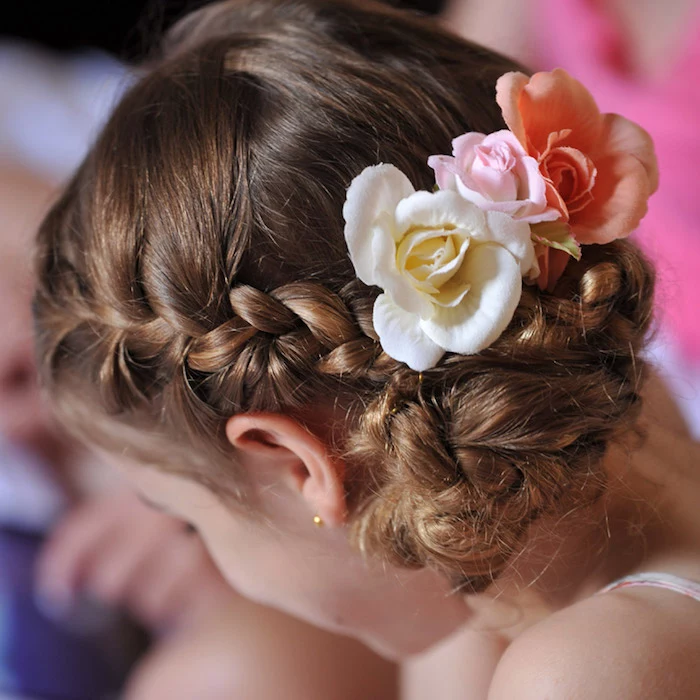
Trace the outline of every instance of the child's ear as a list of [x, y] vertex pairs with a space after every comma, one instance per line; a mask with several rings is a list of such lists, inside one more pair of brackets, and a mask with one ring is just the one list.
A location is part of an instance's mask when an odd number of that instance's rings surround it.
[[317, 514], [328, 526], [341, 526], [347, 517], [347, 507], [344, 483], [344, 466], [341, 460], [334, 457], [326, 444], [293, 418], [273, 413], [250, 413], [233, 416], [227, 420], [226, 435], [231, 445], [236, 448], [243, 457], [253, 462], [263, 460], [268, 468], [272, 465], [273, 469], [279, 470], [279, 478], [299, 493], [308, 505], [310, 521]]

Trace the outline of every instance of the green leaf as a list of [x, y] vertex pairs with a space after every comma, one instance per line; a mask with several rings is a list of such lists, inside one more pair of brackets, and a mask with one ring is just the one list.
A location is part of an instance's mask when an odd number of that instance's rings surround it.
[[567, 253], [577, 261], [581, 259], [581, 249], [580, 245], [576, 240], [569, 225], [561, 221], [545, 222], [531, 225], [531, 237], [534, 243], [538, 243]]

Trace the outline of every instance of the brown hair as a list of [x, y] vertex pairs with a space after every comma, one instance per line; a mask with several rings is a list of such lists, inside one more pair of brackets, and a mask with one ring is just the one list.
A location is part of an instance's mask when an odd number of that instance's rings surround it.
[[292, 411], [337, 400], [348, 409], [341, 445], [349, 466], [354, 535], [362, 549], [406, 566], [433, 566], [482, 590], [521, 546], [528, 525], [541, 515], [561, 513], [596, 498], [602, 486], [599, 463], [609, 441], [635, 422], [643, 364], [637, 357], [650, 321], [653, 277], [648, 265], [629, 242], [587, 247], [582, 263], [572, 264], [552, 295], [527, 286], [510, 326], [494, 345], [476, 356], [447, 355], [436, 368], [420, 375], [383, 354], [371, 325], [371, 308], [378, 291], [357, 281], [343, 238], [342, 206], [348, 184], [364, 167], [385, 161], [403, 170], [418, 189], [433, 186], [427, 156], [449, 152], [452, 137], [467, 131], [491, 132], [504, 126], [494, 98], [497, 77], [518, 67], [507, 59], [452, 36], [428, 20], [379, 5], [352, 2], [253, 0], [215, 4], [186, 18], [170, 33], [163, 54], [124, 97], [89, 155], [40, 230], [36, 314], [43, 378], [64, 420], [89, 439], [107, 441], [117, 425], [132, 439], [168, 447], [185, 472], [220, 489], [240, 489], [223, 431], [227, 416], [244, 411]]

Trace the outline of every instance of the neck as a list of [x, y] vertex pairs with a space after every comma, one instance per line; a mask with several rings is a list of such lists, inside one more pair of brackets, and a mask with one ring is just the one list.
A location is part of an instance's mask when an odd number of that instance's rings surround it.
[[645, 391], [645, 405], [639, 424], [644, 438], [631, 437], [626, 443], [610, 447], [603, 465], [608, 478], [608, 488], [598, 502], [588, 508], [572, 512], [556, 520], [537, 523], [528, 537], [528, 549], [494, 586], [490, 599], [507, 601], [509, 605], [490, 604], [495, 614], [489, 626], [503, 628], [506, 637], [511, 639], [545, 616], [588, 597], [617, 578], [646, 570], [670, 570], [697, 576], [700, 572], [683, 568], [684, 552], [695, 551], [700, 540], [700, 524], [694, 515], [700, 486], [688, 467], [700, 459], [700, 447], [693, 441], [680, 415], [660, 382], [652, 376]]
[[459, 630], [469, 621], [470, 611], [462, 598], [453, 594], [444, 577], [427, 569], [415, 571], [399, 570], [387, 568], [378, 580], [388, 577], [388, 595], [376, 595], [377, 588], [367, 591], [366, 600], [358, 600], [356, 593], [354, 597], [355, 607], [353, 611], [354, 622], [367, 633], [359, 635], [362, 641], [385, 658], [399, 660], [422, 652]]

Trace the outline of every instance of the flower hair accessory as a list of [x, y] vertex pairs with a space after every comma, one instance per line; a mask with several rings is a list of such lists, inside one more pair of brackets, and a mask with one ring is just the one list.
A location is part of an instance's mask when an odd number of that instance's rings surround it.
[[384, 352], [419, 372], [435, 366], [445, 352], [474, 355], [494, 343], [511, 321], [522, 294], [523, 279], [551, 292], [571, 257], [581, 259], [581, 245], [606, 243], [630, 235], [646, 212], [647, 201], [658, 185], [658, 170], [651, 139], [642, 128], [616, 114], [601, 114], [589, 92], [562, 69], [533, 75], [506, 73], [497, 82], [496, 98], [508, 128], [486, 135], [470, 131], [453, 140], [453, 155], [433, 155], [427, 161], [436, 174], [436, 191], [416, 191], [405, 174], [389, 163], [368, 167], [350, 183], [344, 208], [345, 236], [354, 268], [362, 282], [383, 288], [374, 305], [373, 322]]

